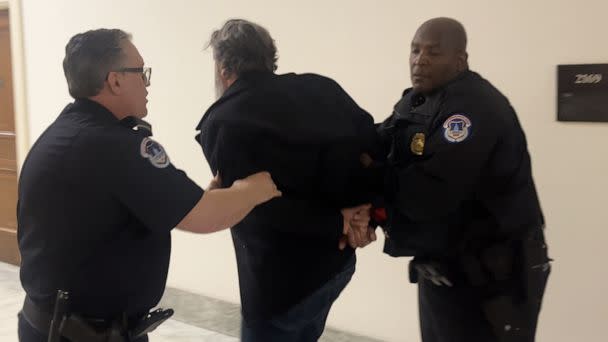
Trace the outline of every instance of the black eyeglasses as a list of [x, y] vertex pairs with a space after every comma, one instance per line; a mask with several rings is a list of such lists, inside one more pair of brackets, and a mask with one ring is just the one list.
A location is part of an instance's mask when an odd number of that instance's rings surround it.
[[136, 67], [134, 68], [122, 68], [115, 70], [112, 71], [116, 72], [120, 72], [137, 73], [141, 73], [142, 77], [143, 80], [146, 87], [150, 86], [151, 74], [152, 70], [151, 67]]

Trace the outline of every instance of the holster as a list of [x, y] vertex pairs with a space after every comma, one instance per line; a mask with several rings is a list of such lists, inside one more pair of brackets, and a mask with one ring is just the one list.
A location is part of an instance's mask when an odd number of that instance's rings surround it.
[[159, 309], [148, 314], [133, 324], [130, 325], [125, 313], [120, 317], [112, 320], [85, 318], [78, 314], [70, 311], [69, 306], [69, 295], [63, 291], [59, 291], [52, 315], [38, 306], [27, 296], [21, 313], [28, 323], [41, 333], [48, 335], [48, 342], [59, 342], [63, 336], [73, 342], [125, 342], [134, 341], [144, 336], [153, 330], [173, 315], [173, 309]]
[[152, 312], [151, 312], [138, 322], [129, 332], [129, 336], [132, 341], [134, 341], [142, 337], [156, 329], [157, 327], [171, 317], [175, 312], [171, 309], [158, 309]]
[[535, 331], [536, 319], [550, 270], [550, 261], [548, 257], [542, 229], [538, 228], [530, 231], [520, 239], [493, 244], [476, 254], [465, 255], [461, 259], [462, 266], [470, 285], [479, 288], [479, 292], [482, 297], [482, 309], [500, 342], [517, 342], [525, 340], [521, 338], [534, 336]]

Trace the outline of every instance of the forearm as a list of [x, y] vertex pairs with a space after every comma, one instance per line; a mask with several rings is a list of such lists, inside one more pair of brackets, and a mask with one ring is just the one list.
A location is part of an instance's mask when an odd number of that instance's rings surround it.
[[216, 189], [205, 192], [201, 199], [191, 211], [178, 225], [178, 229], [199, 233], [210, 233], [225, 229], [234, 226], [247, 216], [258, 203], [247, 188], [234, 186], [226, 189]]

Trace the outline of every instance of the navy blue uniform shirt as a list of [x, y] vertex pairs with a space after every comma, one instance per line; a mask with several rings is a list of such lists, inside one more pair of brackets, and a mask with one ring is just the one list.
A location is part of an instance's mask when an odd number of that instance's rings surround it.
[[431, 94], [424, 96], [409, 89], [395, 106], [393, 114], [378, 127], [388, 160], [386, 185], [388, 221], [386, 227], [388, 235], [384, 251], [393, 256], [419, 256], [448, 257], [496, 241], [523, 236], [525, 232], [543, 225], [544, 221], [531, 172], [531, 164], [524, 133], [515, 112], [506, 97], [477, 73], [466, 71], [453, 81]]
[[86, 316], [102, 318], [115, 318], [121, 311], [131, 315], [146, 312], [158, 303], [164, 290], [168, 269], [171, 243], [170, 232], [189, 212], [201, 198], [203, 190], [172, 165], [161, 145], [150, 138], [150, 132], [142, 128], [135, 130], [128, 119], [121, 122], [109, 111], [98, 103], [84, 99], [69, 104], [32, 147], [22, 168], [19, 184], [18, 223], [18, 240], [22, 259], [21, 280], [27, 295], [45, 310], [51, 309], [58, 289], [69, 291], [71, 296], [71, 309]]

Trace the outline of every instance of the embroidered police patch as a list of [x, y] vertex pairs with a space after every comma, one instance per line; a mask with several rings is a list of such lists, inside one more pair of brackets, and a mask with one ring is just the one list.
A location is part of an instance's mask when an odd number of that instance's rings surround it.
[[140, 152], [143, 157], [149, 159], [152, 165], [158, 168], [163, 168], [167, 167], [170, 163], [169, 158], [166, 153], [163, 147], [159, 143], [147, 137], [142, 140], [140, 147]]
[[471, 129], [472, 123], [465, 115], [461, 114], [454, 114], [447, 119], [443, 124], [444, 132], [444, 137], [448, 142], [452, 143], [456, 143], [461, 142], [467, 139], [471, 133]]

